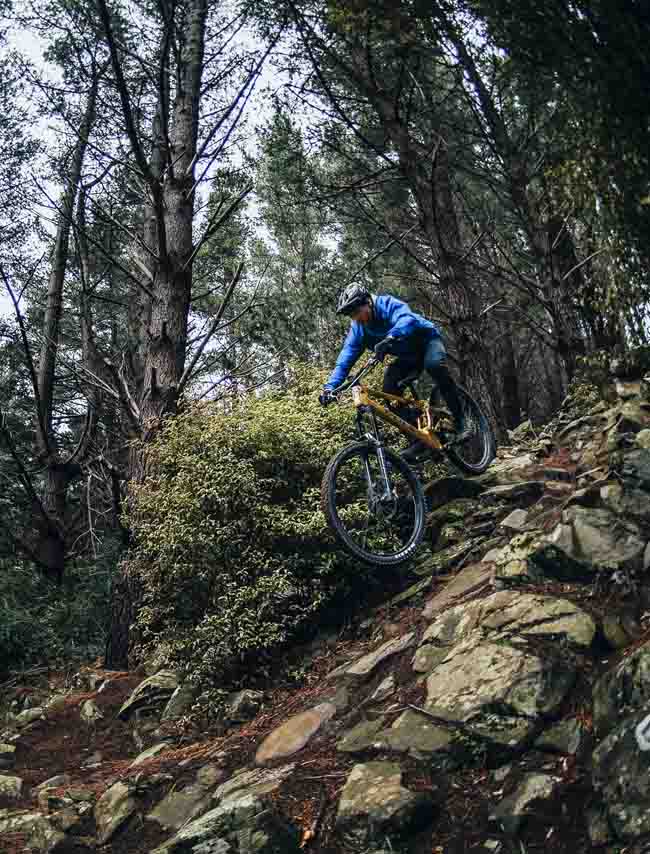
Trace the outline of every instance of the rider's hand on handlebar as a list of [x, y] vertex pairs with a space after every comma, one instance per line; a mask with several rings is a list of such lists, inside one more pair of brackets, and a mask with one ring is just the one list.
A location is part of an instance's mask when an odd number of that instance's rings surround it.
[[337, 400], [337, 396], [333, 390], [327, 387], [324, 387], [318, 399], [321, 406], [325, 407]]
[[385, 357], [385, 356], [391, 352], [392, 346], [395, 339], [391, 336], [388, 336], [378, 342], [374, 349], [374, 355], [377, 360], [381, 362]]

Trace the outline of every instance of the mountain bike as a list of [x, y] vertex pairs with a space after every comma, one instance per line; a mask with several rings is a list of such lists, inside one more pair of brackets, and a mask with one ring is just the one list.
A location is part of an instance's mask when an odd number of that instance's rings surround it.
[[[336, 391], [336, 398], [350, 390], [356, 411], [357, 440], [341, 449], [330, 461], [324, 474], [321, 487], [321, 507], [330, 525], [343, 545], [352, 555], [368, 564], [388, 567], [402, 564], [413, 556], [424, 535], [426, 520], [425, 496], [418, 473], [402, 456], [387, 447], [377, 420], [385, 421], [409, 438], [423, 442], [425, 456], [441, 459], [446, 455], [461, 471], [475, 476], [485, 471], [495, 455], [495, 444], [489, 422], [477, 404], [464, 388], [457, 386], [469, 435], [464, 441], [456, 443], [452, 420], [447, 410], [420, 399], [414, 384], [419, 372], [405, 377], [400, 384], [400, 392], [410, 391], [410, 397], [372, 392], [384, 405], [371, 397], [368, 387], [361, 384], [360, 380], [380, 363], [373, 356], [361, 370]], [[410, 420], [397, 415], [396, 408]]]

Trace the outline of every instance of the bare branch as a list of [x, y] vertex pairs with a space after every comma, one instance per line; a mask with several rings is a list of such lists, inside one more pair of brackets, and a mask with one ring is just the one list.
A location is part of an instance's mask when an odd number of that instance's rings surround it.
[[195, 366], [212, 336], [216, 330], [230, 301], [235, 288], [239, 281], [243, 268], [243, 262], [240, 262], [218, 310], [207, 332], [189, 363], [185, 369], [180, 380], [178, 388], [178, 395], [182, 394], [184, 388]]

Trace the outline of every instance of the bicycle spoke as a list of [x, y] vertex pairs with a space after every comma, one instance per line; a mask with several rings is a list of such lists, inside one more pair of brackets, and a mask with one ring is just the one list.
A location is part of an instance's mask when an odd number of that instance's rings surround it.
[[[387, 556], [397, 554], [408, 540], [414, 527], [416, 518], [416, 501], [409, 483], [399, 471], [391, 470], [391, 491], [387, 495], [378, 459], [375, 454], [369, 452], [365, 459], [360, 455], [349, 459], [337, 472], [336, 492], [335, 499], [339, 521], [346, 533], [361, 549]], [[368, 484], [368, 471], [371, 476]]]

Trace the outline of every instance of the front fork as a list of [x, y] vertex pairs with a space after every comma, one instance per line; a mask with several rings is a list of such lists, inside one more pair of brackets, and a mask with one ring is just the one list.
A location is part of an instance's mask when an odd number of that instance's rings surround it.
[[[373, 500], [386, 501], [392, 497], [392, 485], [388, 469], [385, 447], [380, 437], [376, 416], [373, 410], [364, 406], [357, 408], [356, 418], [358, 435], [361, 440], [365, 440], [375, 446], [381, 474], [381, 495], [375, 496], [375, 485], [373, 481], [368, 458], [364, 458], [364, 464], [368, 488], [369, 501], [372, 505]], [[372, 432], [364, 431], [363, 416], [369, 409], [372, 421]]]

